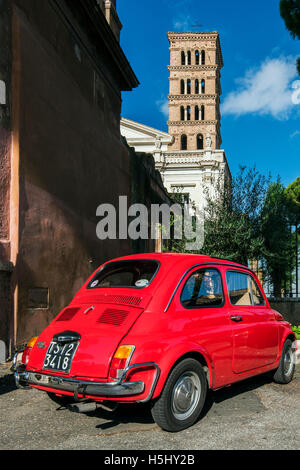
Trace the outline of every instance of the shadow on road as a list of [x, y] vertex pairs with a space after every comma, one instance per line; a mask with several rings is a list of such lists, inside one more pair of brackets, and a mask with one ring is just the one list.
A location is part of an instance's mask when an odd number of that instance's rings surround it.
[[[246, 380], [242, 382], [234, 384], [230, 387], [224, 388], [217, 391], [209, 391], [204, 407], [198, 420], [200, 420], [210, 413], [213, 408], [216, 414], [223, 415], [228, 413], [232, 413], [232, 409], [241, 410], [245, 410], [251, 412], [261, 412], [264, 408], [257, 398], [252, 392], [264, 385], [272, 383], [272, 380], [268, 374], [266, 374]], [[145, 404], [120, 404], [114, 411], [106, 410], [100, 406], [94, 411], [85, 413], [87, 416], [98, 417], [107, 422], [95, 426], [103, 430], [114, 428], [121, 424], [131, 423], [132, 424], [153, 424], [154, 422], [151, 413], [151, 403]]]
[[12, 391], [17, 390], [17, 386], [16, 388], [14, 377], [13, 374], [8, 374], [6, 375], [0, 376], [0, 395], [1, 395], [12, 392]]

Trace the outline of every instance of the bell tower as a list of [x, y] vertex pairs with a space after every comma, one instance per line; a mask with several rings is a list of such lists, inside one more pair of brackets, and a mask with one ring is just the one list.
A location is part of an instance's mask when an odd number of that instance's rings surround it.
[[207, 148], [214, 150], [220, 149], [222, 143], [220, 130], [221, 126], [220, 104], [221, 86], [220, 81], [223, 62], [219, 36], [218, 32], [204, 33], [179, 33], [169, 32], [168, 37], [170, 45], [170, 55], [169, 78], [170, 83], [169, 106], [169, 119], [168, 124], [169, 134], [175, 139], [169, 147], [169, 151], [195, 151]]

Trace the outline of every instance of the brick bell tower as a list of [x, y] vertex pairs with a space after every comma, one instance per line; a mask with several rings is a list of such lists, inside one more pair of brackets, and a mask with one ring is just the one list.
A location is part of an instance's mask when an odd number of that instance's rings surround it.
[[222, 143], [220, 130], [221, 126], [220, 104], [221, 86], [220, 82], [221, 76], [220, 72], [223, 66], [222, 54], [218, 32], [204, 33], [181, 33], [169, 32], [168, 37], [170, 45], [170, 62], [169, 71], [170, 75], [169, 116], [168, 126], [170, 135], [174, 138], [174, 142], [169, 146], [169, 151], [195, 151], [207, 148], [214, 150], [220, 149]]

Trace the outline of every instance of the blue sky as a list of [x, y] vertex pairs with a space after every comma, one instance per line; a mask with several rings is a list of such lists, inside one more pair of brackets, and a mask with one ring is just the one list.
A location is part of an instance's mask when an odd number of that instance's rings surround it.
[[279, 175], [285, 187], [300, 175], [300, 78], [297, 74], [295, 65], [296, 59], [300, 54], [300, 41], [292, 39], [279, 14], [279, 0], [253, 0], [249, 2], [234, 0], [215, 0], [214, 2], [198, 0], [117, 0], [118, 13], [123, 25], [121, 36], [121, 45], [141, 84], [135, 91], [123, 93], [122, 116], [167, 132], [166, 100], [169, 91], [168, 68], [170, 59], [167, 31], [197, 31], [191, 25], [200, 24], [204, 25], [198, 31], [219, 31], [224, 62], [222, 72], [222, 147], [225, 151], [233, 176], [237, 172], [239, 165], [256, 166], [258, 170], [267, 175], [270, 171], [274, 180]]

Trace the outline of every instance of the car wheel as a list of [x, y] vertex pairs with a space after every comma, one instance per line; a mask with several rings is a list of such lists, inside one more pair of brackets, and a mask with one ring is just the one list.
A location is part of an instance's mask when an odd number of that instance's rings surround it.
[[294, 346], [292, 341], [289, 339], [285, 341], [283, 346], [282, 351], [280, 363], [278, 368], [275, 372], [273, 379], [276, 383], [286, 384], [292, 381], [294, 375], [295, 367]]
[[74, 403], [75, 403], [75, 401], [74, 397], [70, 396], [57, 396], [55, 393], [47, 392], [48, 397], [54, 402], [59, 405], [65, 407]]
[[177, 364], [171, 372], [166, 382], [163, 390], [160, 396], [154, 403], [151, 410], [153, 418], [158, 425], [164, 430], [174, 432], [185, 429], [193, 425], [198, 418], [205, 402], [207, 391], [207, 382], [206, 375], [200, 363], [196, 359], [188, 358]]

